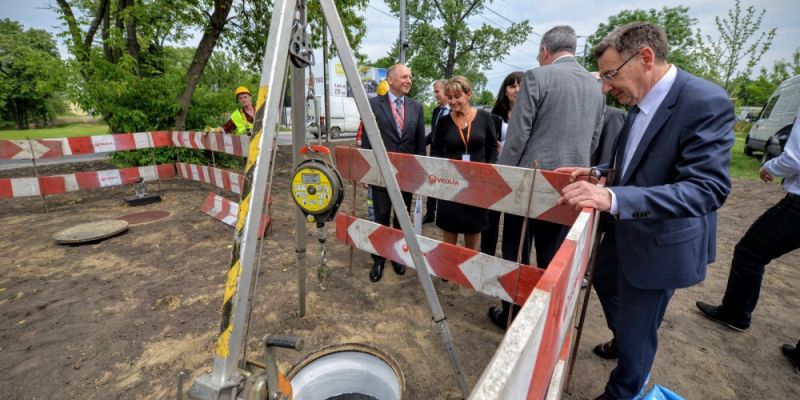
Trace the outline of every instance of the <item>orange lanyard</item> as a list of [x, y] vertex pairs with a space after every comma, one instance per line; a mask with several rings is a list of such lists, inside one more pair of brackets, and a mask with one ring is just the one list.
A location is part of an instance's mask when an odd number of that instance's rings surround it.
[[471, 127], [472, 121], [469, 121], [467, 125], [467, 133], [466, 138], [465, 138], [461, 125], [457, 120], [456, 124], [459, 131], [460, 137], [465, 146], [465, 153], [468, 153], [468, 143], [470, 139], [471, 133]]

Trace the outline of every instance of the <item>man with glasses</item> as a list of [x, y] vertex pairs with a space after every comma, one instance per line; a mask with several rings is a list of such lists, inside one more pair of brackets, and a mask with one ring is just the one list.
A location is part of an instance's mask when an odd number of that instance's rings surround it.
[[[602, 130], [604, 99], [595, 79], [575, 58], [576, 36], [574, 29], [568, 26], [556, 26], [545, 33], [541, 39], [538, 59], [541, 66], [526, 72], [520, 84], [520, 89], [509, 120], [506, 139], [497, 164], [531, 168], [536, 159], [539, 169], [551, 170], [563, 166], [589, 166], [591, 153]], [[562, 225], [532, 219], [528, 221], [526, 231], [522, 232], [524, 217], [506, 213], [504, 218], [502, 240], [502, 257], [507, 260], [530, 264], [531, 241], [536, 247], [536, 266], [546, 268], [566, 235], [567, 229]], [[506, 328], [512, 308], [510, 303], [503, 302], [503, 307], [490, 307], [489, 319], [502, 329]], [[521, 238], [523, 246], [521, 260], [516, 260]], [[511, 318], [518, 309], [515, 305]]]
[[[597, 253], [594, 282], [613, 339], [596, 347], [593, 351], [601, 357], [618, 360], [600, 399], [633, 399], [644, 389], [657, 351], [658, 330], [670, 299], [676, 289], [695, 285], [705, 278], [707, 265], [715, 260], [717, 209], [722, 206], [731, 188], [729, 171], [735, 115], [727, 93], [720, 87], [676, 68], [667, 62], [668, 46], [663, 28], [647, 23], [633, 23], [618, 28], [605, 37], [594, 49], [605, 93], [611, 93], [621, 103], [632, 107], [623, 127], [614, 157], [609, 164], [616, 172], [605, 188], [584, 181], [574, 182], [564, 188], [560, 202], [577, 208], [592, 207], [604, 213], [605, 234]], [[571, 173], [573, 182], [579, 176], [591, 173], [587, 168], [563, 168], [558, 171]]]

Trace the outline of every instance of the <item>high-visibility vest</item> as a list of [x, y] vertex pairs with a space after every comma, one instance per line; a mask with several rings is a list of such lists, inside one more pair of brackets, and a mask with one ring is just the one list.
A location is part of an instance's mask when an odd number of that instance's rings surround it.
[[248, 134], [248, 132], [252, 130], [253, 124], [247, 120], [245, 113], [240, 109], [234, 112], [231, 116], [231, 119], [234, 123], [236, 127], [236, 135]]

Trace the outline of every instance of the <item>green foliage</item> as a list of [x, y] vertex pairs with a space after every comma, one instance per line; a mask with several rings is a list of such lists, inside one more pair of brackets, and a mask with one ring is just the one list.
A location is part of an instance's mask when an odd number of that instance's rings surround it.
[[[764, 54], [769, 49], [776, 34], [776, 27], [765, 31], [760, 31], [762, 20], [767, 10], [763, 9], [758, 15], [754, 6], [750, 6], [742, 10], [740, 0], [736, 0], [733, 8], [729, 10], [725, 18], [715, 17], [715, 23], [718, 35], [716, 40], [706, 34], [706, 41], [698, 48], [697, 57], [700, 63], [701, 72], [703, 76], [720, 84], [728, 93], [735, 94]], [[701, 39], [699, 31], [697, 37], [698, 43]]]
[[0, 139], [16, 139], [20, 140], [29, 138], [32, 139], [43, 139], [100, 135], [109, 133], [108, 128], [105, 124], [72, 123], [50, 128], [37, 128], [21, 130], [6, 130], [0, 131]]
[[800, 47], [793, 52], [791, 62], [781, 59], [775, 62], [770, 71], [762, 67], [758, 76], [754, 79], [748, 79], [740, 86], [736, 96], [738, 99], [738, 105], [742, 105], [763, 106], [780, 83], [787, 79], [800, 74]]
[[[235, 16], [222, 38], [223, 45], [233, 53], [246, 70], [256, 72], [261, 70], [263, 57], [267, 41], [270, 26], [273, 1], [244, 0], [235, 2], [233, 9]], [[336, 0], [336, 6], [350, 45], [358, 57], [356, 50], [360, 45], [366, 32], [366, 22], [363, 18], [363, 11], [368, 4], [368, 0]], [[321, 48], [323, 19], [319, 2], [311, 1], [307, 3], [309, 31], [311, 35], [310, 43], [313, 48]], [[335, 47], [329, 39], [330, 56], [336, 56]]]
[[22, 25], [9, 19], [1, 19], [0, 24], [0, 121], [14, 121], [18, 129], [26, 129], [31, 121], [43, 124], [51, 123], [56, 113], [64, 109], [63, 99], [60, 95], [64, 88], [65, 77], [64, 66], [59, 57], [55, 42], [50, 34], [43, 30], [31, 29], [24, 31]]
[[482, 90], [480, 94], [474, 97], [473, 104], [478, 105], [493, 106], [495, 102], [495, 98], [493, 92], [486, 90]]
[[[648, 22], [659, 25], [665, 29], [670, 50], [668, 57], [669, 62], [684, 70], [691, 72], [697, 72], [696, 62], [692, 55], [693, 48], [698, 44], [692, 30], [698, 19], [689, 17], [689, 7], [677, 6], [675, 7], [664, 7], [660, 10], [653, 9], [645, 10], [641, 9], [631, 10], [624, 10], [608, 18], [607, 22], [599, 24], [597, 30], [586, 39], [591, 49], [616, 28], [632, 22]], [[597, 61], [592, 50], [587, 55], [587, 68], [591, 70], [596, 69]]]
[[[527, 20], [502, 29], [484, 24], [475, 30], [466, 23], [472, 18], [483, 13], [487, 0], [477, 0], [468, 3], [458, 0], [407, 0], [407, 6], [409, 47], [406, 53], [408, 63], [414, 74], [416, 93], [427, 91], [434, 80], [459, 75], [467, 77], [473, 85], [474, 90], [479, 91], [488, 83], [483, 71], [488, 70], [491, 63], [510, 53], [510, 49], [521, 43], [532, 33], [533, 29]], [[396, 40], [387, 57], [390, 60], [396, 60], [399, 52]], [[397, 0], [386, 0], [393, 13], [399, 14], [399, 5]]]

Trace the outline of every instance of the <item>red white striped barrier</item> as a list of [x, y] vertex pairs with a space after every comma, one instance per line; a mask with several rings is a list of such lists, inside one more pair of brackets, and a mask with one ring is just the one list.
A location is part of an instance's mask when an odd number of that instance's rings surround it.
[[[237, 220], [237, 216], [239, 207], [238, 203], [215, 194], [216, 193], [209, 193], [202, 207], [202, 211], [214, 218], [232, 227], [235, 227]], [[261, 226], [259, 232], [258, 231], [259, 238], [263, 238], [267, 230], [271, 223], [271, 218], [267, 215], [262, 215]]]
[[249, 147], [250, 137], [246, 136], [239, 136], [219, 133], [209, 134], [193, 131], [154, 131], [150, 132], [122, 133], [107, 135], [101, 135], [40, 140], [0, 140], [0, 159], [27, 159], [56, 158], [68, 155], [89, 154], [144, 149], [156, 147], [181, 147], [199, 149], [207, 149], [243, 157], [247, 156]]
[[[417, 235], [425, 261], [431, 274], [451, 281], [485, 294], [507, 301], [523, 304], [545, 271], [528, 265], [517, 266], [518, 264], [469, 249], [441, 242]], [[403, 236], [402, 231], [344, 214], [338, 213], [336, 217], [336, 239], [367, 252], [385, 257], [390, 260], [415, 268]]]
[[212, 133], [206, 134], [202, 132], [190, 131], [173, 131], [171, 135], [173, 145], [186, 148], [205, 149], [229, 154], [246, 158], [249, 150], [250, 136], [242, 136], [220, 133]]
[[560, 398], [568, 365], [566, 355], [571, 347], [573, 322], [582, 278], [585, 273], [595, 234], [595, 213], [586, 208], [579, 216], [569, 232], [567, 237], [512, 324], [492, 359], [480, 378], [469, 399], [529, 399]]
[[0, 179], [0, 198], [10, 198], [59, 194], [81, 190], [115, 186], [134, 183], [140, 176], [146, 181], [171, 178], [175, 177], [175, 171], [173, 163], [164, 165], [137, 167], [110, 170], [94, 171], [51, 176]]
[[[579, 213], [569, 207], [556, 205], [560, 192], [569, 182], [569, 175], [550, 171], [488, 164], [396, 153], [387, 153], [396, 173], [396, 178], [401, 190], [518, 215], [525, 215], [531, 184], [535, 177], [534, 190], [529, 217], [567, 225], [571, 225]], [[354, 180], [374, 185], [385, 186], [380, 174], [372, 151], [347, 147], [336, 147], [335, 152], [337, 167], [344, 179]]]
[[0, 140], [0, 159], [11, 160], [49, 158], [58, 158], [63, 156], [62, 145], [60, 140]]
[[175, 163], [179, 174], [182, 178], [211, 184], [220, 188], [237, 194], [241, 194], [241, 189], [244, 184], [244, 176], [233, 172], [227, 171], [217, 168], [193, 164], [181, 163]]

